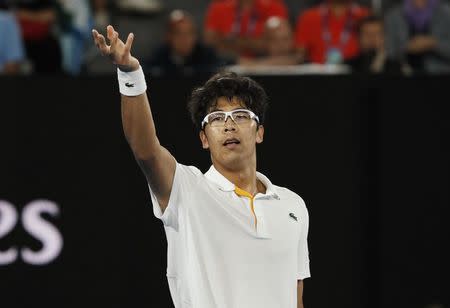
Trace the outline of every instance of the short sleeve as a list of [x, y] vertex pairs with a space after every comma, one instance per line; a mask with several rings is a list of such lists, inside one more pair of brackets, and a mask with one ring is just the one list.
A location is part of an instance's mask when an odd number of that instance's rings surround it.
[[300, 280], [310, 277], [309, 254], [307, 238], [308, 238], [309, 219], [309, 215], [307, 209], [303, 200], [301, 200], [301, 206], [303, 211], [302, 215], [300, 235], [298, 246], [298, 256], [297, 279]]
[[177, 162], [171, 191], [168, 204], [163, 213], [155, 195], [150, 186], [148, 185], [151, 197], [154, 215], [159, 219], [161, 219], [165, 226], [175, 228], [173, 229], [178, 230], [180, 208], [184, 206], [189, 200], [189, 196], [195, 188], [202, 174], [198, 168], [191, 166], [187, 166], [180, 164]]

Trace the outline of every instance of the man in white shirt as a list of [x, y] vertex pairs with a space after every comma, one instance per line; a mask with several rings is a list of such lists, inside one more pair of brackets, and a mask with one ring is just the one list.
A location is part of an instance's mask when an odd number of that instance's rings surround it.
[[108, 55], [118, 67], [119, 88], [122, 95], [122, 117], [124, 132], [132, 150], [148, 181], [155, 215], [163, 221], [168, 243], [168, 263], [167, 274], [171, 295], [176, 308], [302, 308], [303, 279], [310, 277], [307, 241], [308, 225], [308, 212], [302, 199], [292, 191], [272, 184], [267, 177], [256, 171], [256, 144], [262, 143], [264, 134], [264, 113], [267, 106], [267, 97], [264, 91], [254, 80], [231, 73], [216, 74], [204, 86], [193, 91], [189, 106], [192, 119], [198, 128], [203, 148], [210, 151], [212, 167], [204, 174], [196, 167], [182, 165], [159, 143], [147, 97], [145, 79], [138, 60], [131, 55], [130, 51], [134, 36], [130, 34], [125, 43], [118, 38], [118, 33], [109, 25], [107, 29], [108, 46], [104, 36], [93, 30], [94, 41], [104, 55]]

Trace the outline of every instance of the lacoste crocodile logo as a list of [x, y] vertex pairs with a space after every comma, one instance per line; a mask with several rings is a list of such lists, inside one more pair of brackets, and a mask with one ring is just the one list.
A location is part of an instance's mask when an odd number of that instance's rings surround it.
[[134, 84], [132, 83], [127, 83], [129, 82], [125, 83], [126, 88], [127, 87], [131, 87], [129, 88], [134, 87]]

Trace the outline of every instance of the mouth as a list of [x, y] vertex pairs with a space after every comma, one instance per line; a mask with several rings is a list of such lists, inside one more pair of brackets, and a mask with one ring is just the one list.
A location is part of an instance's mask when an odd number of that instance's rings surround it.
[[226, 140], [224, 140], [226, 141], [222, 144], [226, 147], [230, 149], [234, 148], [241, 143], [240, 142], [238, 139], [234, 138], [230, 138]]

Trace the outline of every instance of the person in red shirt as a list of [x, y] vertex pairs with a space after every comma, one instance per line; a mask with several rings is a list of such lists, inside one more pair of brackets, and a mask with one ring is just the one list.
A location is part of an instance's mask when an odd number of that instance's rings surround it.
[[264, 30], [264, 26], [267, 19], [273, 16], [288, 18], [287, 10], [283, 2], [279, 0], [216, 0], [211, 3], [207, 11], [206, 17], [204, 38], [205, 42], [215, 48], [220, 52], [232, 56], [253, 56], [264, 50], [264, 45], [260, 39]]
[[58, 25], [58, 2], [55, 0], [15, 0], [13, 4], [18, 21], [20, 25], [26, 53], [28, 59], [32, 65], [32, 72], [39, 74], [59, 74], [63, 73], [62, 66], [62, 52], [58, 38], [54, 32], [54, 28]]
[[358, 48], [357, 29], [359, 21], [369, 15], [369, 10], [354, 3], [350, 0], [329, 0], [318, 6], [307, 10], [298, 17], [296, 29], [296, 46], [304, 55], [309, 62], [325, 64], [336, 64], [343, 63], [343, 61], [353, 57], [358, 53]]

